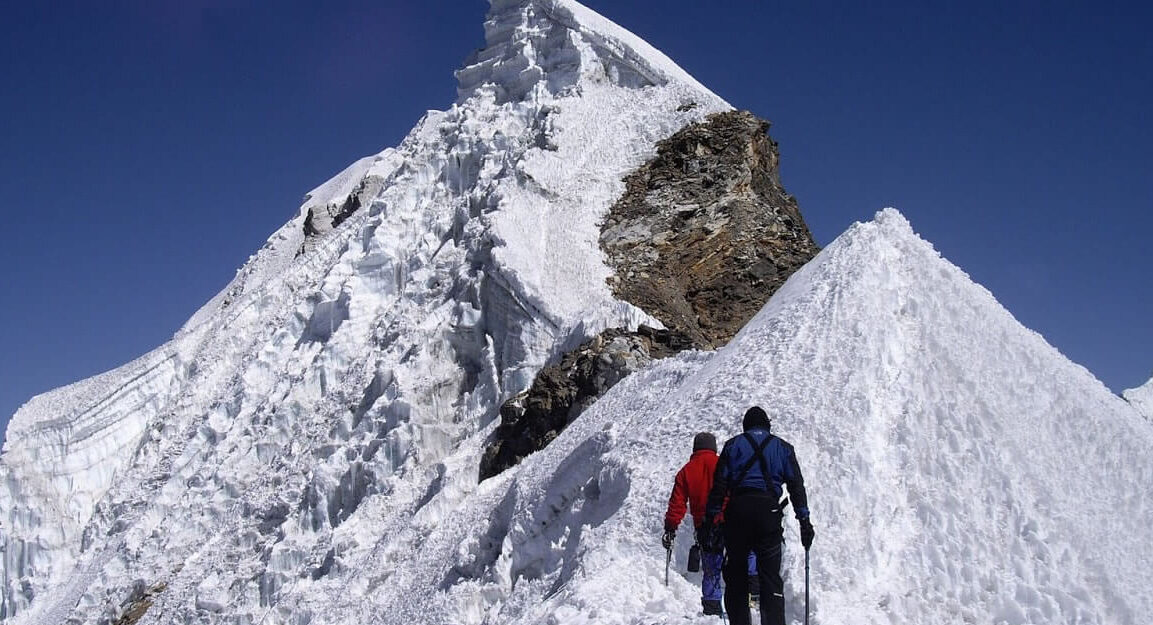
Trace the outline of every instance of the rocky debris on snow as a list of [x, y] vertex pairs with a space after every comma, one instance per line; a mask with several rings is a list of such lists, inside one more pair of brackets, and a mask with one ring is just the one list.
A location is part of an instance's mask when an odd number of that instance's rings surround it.
[[1131, 404], [1137, 411], [1148, 419], [1153, 420], [1153, 379], [1152, 379], [1144, 385], [1138, 388], [1126, 390], [1123, 394], [1123, 398]]
[[317, 208], [310, 208], [307, 213], [303, 228], [306, 236], [314, 236], [338, 226], [361, 207], [359, 195], [351, 194], [339, 206], [334, 204], [326, 206], [321, 210], [322, 215], [317, 215]]
[[167, 589], [167, 583], [162, 582], [150, 587], [139, 585], [134, 588], [132, 595], [125, 603], [124, 609], [119, 618], [115, 621], [115, 625], [134, 625], [141, 620], [153, 604], [153, 599]]
[[345, 195], [336, 197], [325, 203], [305, 204], [305, 216], [303, 226], [305, 237], [298, 254], [306, 252], [311, 242], [336, 229], [380, 192], [384, 182], [378, 175], [366, 175]]
[[620, 329], [609, 329], [565, 355], [560, 361], [545, 368], [538, 374], [529, 390], [505, 402], [500, 409], [501, 420], [481, 461], [480, 480], [492, 477], [517, 464], [526, 456], [543, 448], [588, 407], [627, 375], [644, 367], [654, 360], [668, 357], [693, 346], [689, 338], [667, 330], [658, 330], [641, 325], [635, 333]]
[[609, 281], [616, 296], [639, 307], [660, 320], [667, 327], [692, 338], [697, 347], [709, 349], [725, 345], [797, 268], [801, 267], [819, 251], [793, 197], [780, 184], [778, 146], [767, 134], [769, 123], [744, 110], [712, 114], [706, 121], [690, 125], [658, 144], [658, 155], [625, 179], [627, 191], [613, 207], [602, 226], [601, 245], [615, 274]]

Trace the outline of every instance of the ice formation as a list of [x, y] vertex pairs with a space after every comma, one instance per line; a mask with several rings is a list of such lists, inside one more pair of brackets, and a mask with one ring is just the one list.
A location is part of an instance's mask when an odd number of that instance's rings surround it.
[[1144, 385], [1138, 388], [1126, 390], [1123, 394], [1124, 398], [1142, 414], [1153, 422], [1153, 379], [1152, 379]]
[[[222, 533], [218, 523], [281, 514], [282, 496], [296, 494], [286, 526], [305, 534], [284, 539], [248, 589], [223, 604], [256, 614], [312, 559], [331, 562], [341, 527], [365, 499], [382, 492], [393, 525], [476, 477], [475, 464], [445, 465], [463, 442], [484, 434], [501, 399], [525, 388], [545, 361], [605, 328], [660, 323], [611, 295], [598, 243], [600, 218], [623, 189], [622, 177], [654, 154], [654, 143], [728, 105], [642, 41], [572, 1], [494, 1], [485, 25], [486, 46], [459, 72], [459, 101], [446, 112], [428, 112], [399, 147], [359, 161], [309, 194], [298, 216], [276, 232], [220, 294], [195, 314], [171, 343], [117, 371], [33, 399], [13, 417], [0, 467], [3, 568], [0, 572], [0, 616], [58, 624], [79, 600], [78, 614], [98, 615], [138, 578], [169, 579], [173, 597], [199, 570], [185, 561], [213, 538], [250, 543], [251, 535]], [[305, 220], [355, 195], [362, 208], [339, 224], [330, 219], [305, 236]], [[127, 548], [155, 553], [138, 552], [129, 566], [122, 555]], [[117, 579], [117, 569], [132, 569], [133, 579]]]
[[[1153, 427], [1082, 368], [1067, 361], [919, 238], [895, 210], [855, 226], [799, 271], [725, 349], [670, 358], [623, 380], [542, 451], [490, 481], [477, 482], [478, 460], [501, 400], [526, 387], [543, 363], [603, 328], [656, 322], [609, 293], [597, 222], [623, 190], [622, 178], [652, 155], [655, 142], [727, 105], [648, 45], [571, 0], [494, 0], [485, 28], [486, 46], [458, 75], [459, 99], [448, 111], [428, 113], [400, 146], [362, 160], [308, 195], [304, 206], [167, 345], [120, 369], [33, 399], [14, 416], [0, 462], [0, 619], [19, 625], [114, 622], [126, 609], [143, 610], [139, 623], [341, 624], [346, 623], [599, 623], [702, 622], [692, 578], [683, 572], [688, 532], [678, 538], [673, 584], [665, 588], [658, 529], [671, 480], [698, 429], [734, 434], [741, 411], [753, 402], [770, 409], [776, 431], [795, 445], [808, 479], [817, 531], [813, 571], [814, 623], [1039, 622], [1137, 625], [1152, 613]], [[343, 205], [354, 195], [361, 208], [305, 235], [309, 210]], [[790, 541], [786, 552], [788, 608], [797, 617], [799, 553]]]

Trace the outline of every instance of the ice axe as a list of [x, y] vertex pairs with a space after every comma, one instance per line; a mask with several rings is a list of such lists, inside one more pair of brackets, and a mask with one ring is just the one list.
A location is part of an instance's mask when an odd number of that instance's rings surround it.
[[664, 581], [667, 588], [669, 584], [669, 568], [671, 561], [672, 550], [671, 545], [666, 548], [666, 556], [665, 577]]

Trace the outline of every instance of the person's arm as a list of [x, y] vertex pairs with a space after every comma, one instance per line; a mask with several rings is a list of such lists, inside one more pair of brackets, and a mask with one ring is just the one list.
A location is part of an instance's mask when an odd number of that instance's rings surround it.
[[712, 486], [708, 497], [706, 506], [705, 523], [715, 525], [723, 510], [725, 501], [728, 495], [730, 477], [729, 473], [730, 455], [730, 445], [726, 443], [715, 467]]
[[802, 473], [793, 448], [789, 445], [785, 466], [785, 482], [798, 520], [809, 519], [809, 509], [807, 503], [807, 496]]
[[665, 532], [675, 532], [679, 526], [685, 515], [687, 510], [687, 502], [689, 494], [686, 475], [683, 469], [677, 473], [674, 482], [674, 486], [668, 504], [665, 517]]
[[810, 514], [807, 502], [807, 495], [802, 474], [793, 448], [789, 445], [785, 469], [785, 482], [794, 507], [799, 526], [801, 541], [806, 552], [811, 546], [815, 536], [815, 531], [810, 519]]

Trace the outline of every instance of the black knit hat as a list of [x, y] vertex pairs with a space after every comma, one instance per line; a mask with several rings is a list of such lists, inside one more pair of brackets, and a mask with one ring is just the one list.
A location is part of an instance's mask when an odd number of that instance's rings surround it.
[[753, 406], [746, 411], [742, 422], [743, 430], [747, 431], [757, 427], [761, 427], [767, 430], [771, 428], [771, 423], [767, 414], [763, 409], [758, 406]]
[[717, 451], [717, 445], [715, 437], [712, 433], [706, 432], [701, 432], [696, 434], [693, 440], [693, 451], [695, 452], [699, 450], [706, 449], [714, 451]]

